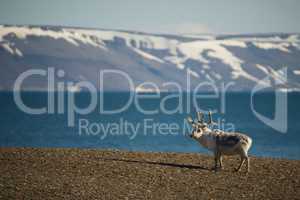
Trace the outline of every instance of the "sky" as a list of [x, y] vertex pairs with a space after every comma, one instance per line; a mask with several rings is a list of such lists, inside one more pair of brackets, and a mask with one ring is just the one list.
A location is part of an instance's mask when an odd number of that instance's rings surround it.
[[252, 33], [283, 32], [300, 32], [300, 0], [175, 0], [169, 1], [165, 0], [0, 0], [0, 24], [53, 25], [72, 26], [94, 28], [117, 29], [142, 31], [147, 32], [179, 34], [183, 33], [190, 34], [202, 33], [227, 34]]

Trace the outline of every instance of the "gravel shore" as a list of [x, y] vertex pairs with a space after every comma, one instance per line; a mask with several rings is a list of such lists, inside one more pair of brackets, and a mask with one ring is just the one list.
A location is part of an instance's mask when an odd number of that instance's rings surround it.
[[224, 159], [225, 170], [216, 172], [211, 169], [214, 162], [212, 156], [188, 153], [151, 153], [108, 150], [64, 149], [32, 148], [0, 148], [0, 199], [130, 199], [251, 199], [300, 199], [300, 161], [279, 159], [261, 158], [251, 157], [251, 170], [247, 175], [245, 165], [241, 172], [233, 172], [238, 165], [239, 161], [237, 157], [228, 157]]

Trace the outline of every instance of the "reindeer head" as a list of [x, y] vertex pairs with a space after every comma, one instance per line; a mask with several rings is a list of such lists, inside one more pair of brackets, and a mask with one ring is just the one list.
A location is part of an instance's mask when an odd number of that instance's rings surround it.
[[197, 121], [193, 120], [192, 117], [189, 116], [187, 119], [188, 122], [192, 125], [193, 129], [191, 134], [190, 137], [195, 138], [195, 139], [201, 137], [201, 136], [204, 132], [209, 130], [209, 126], [215, 124], [212, 120], [212, 116], [210, 110], [209, 112], [209, 120], [206, 124], [203, 119], [203, 113], [199, 112], [197, 112]]

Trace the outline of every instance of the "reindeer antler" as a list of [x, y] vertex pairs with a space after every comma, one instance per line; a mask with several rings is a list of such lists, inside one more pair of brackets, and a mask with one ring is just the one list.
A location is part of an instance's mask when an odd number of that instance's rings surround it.
[[187, 118], [187, 122], [191, 124], [193, 126], [191, 127], [196, 127], [196, 124], [192, 118], [193, 117], [188, 116]]
[[199, 112], [197, 112], [198, 122], [203, 123], [203, 113]]
[[188, 122], [192, 124], [194, 123], [194, 119], [193, 121], [192, 117], [188, 116], [187, 119]]
[[217, 123], [213, 122], [211, 111], [209, 111], [209, 119], [208, 124], [211, 125], [215, 125]]

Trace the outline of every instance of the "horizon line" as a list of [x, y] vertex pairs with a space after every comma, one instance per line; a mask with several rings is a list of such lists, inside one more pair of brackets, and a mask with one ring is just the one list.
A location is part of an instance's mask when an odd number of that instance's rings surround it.
[[163, 36], [161, 35], [168, 36], [187, 36], [185, 37], [192, 36], [241, 36], [260, 35], [265, 36], [263, 35], [280, 34], [282, 35], [287, 34], [300, 34], [300, 32], [251, 32], [231, 33], [201, 33], [202, 32], [196, 33], [177, 33], [157, 32], [139, 30], [112, 28], [91, 27], [82, 26], [70, 25], [63, 25], [43, 24], [22, 24], [2, 23], [0, 21], [0, 26], [4, 26], [13, 27], [13, 26], [20, 27], [27, 27], [25, 26], [32, 27], [51, 27], [56, 28], [77, 29], [95, 30], [110, 31], [114, 31], [131, 33], [148, 35], [152, 35]]

